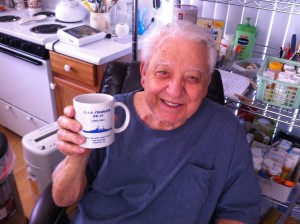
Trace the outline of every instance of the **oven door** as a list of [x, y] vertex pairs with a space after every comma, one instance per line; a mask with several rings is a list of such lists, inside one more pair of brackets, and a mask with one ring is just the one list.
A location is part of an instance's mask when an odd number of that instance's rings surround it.
[[[27, 128], [21, 133], [33, 131], [35, 128], [39, 128], [43, 124], [51, 123], [57, 120], [55, 97], [54, 91], [49, 87], [53, 79], [49, 60], [44, 60], [29, 56], [2, 46], [0, 48], [0, 66], [1, 70], [0, 81], [0, 100], [5, 103], [4, 110], [7, 111], [14, 109], [13, 116], [6, 116], [11, 120], [5, 122], [16, 123], [12, 126], [28, 125], [31, 126]], [[0, 114], [0, 122], [4, 120], [2, 111]], [[30, 121], [39, 123], [32, 126], [29, 125]], [[19, 117], [24, 117], [26, 113], [25, 122], [19, 119]], [[12, 130], [15, 132], [19, 134], [19, 130]], [[20, 113], [24, 113], [24, 115], [20, 115]]]

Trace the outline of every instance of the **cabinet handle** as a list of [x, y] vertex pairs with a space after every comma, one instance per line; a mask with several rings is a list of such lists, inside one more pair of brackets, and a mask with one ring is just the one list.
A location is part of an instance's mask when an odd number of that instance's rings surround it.
[[29, 121], [33, 120], [32, 119], [32, 117], [26, 116], [26, 120]]
[[71, 66], [67, 64], [64, 65], [64, 69], [66, 72], [70, 72], [71, 68]]
[[5, 106], [5, 110], [10, 110], [11, 108], [11, 106], [7, 105]]
[[50, 89], [55, 90], [56, 84], [52, 83], [50, 83]]

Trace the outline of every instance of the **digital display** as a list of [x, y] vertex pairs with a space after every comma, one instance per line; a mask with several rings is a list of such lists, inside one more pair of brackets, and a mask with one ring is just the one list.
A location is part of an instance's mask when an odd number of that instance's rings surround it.
[[64, 30], [64, 32], [65, 32], [77, 38], [81, 38], [96, 34], [102, 32], [98, 30], [91, 27], [87, 25], [83, 25], [81, 26], [72, 28]]

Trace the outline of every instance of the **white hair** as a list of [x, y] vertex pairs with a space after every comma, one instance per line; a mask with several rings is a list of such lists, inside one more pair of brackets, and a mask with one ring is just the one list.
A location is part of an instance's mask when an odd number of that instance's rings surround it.
[[157, 51], [157, 47], [167, 38], [172, 37], [178, 37], [188, 41], [195, 41], [207, 47], [208, 53], [208, 68], [209, 74], [212, 74], [216, 63], [217, 57], [216, 45], [210, 34], [209, 34], [199, 26], [194, 24], [190, 22], [180, 20], [152, 30], [150, 34], [145, 39], [142, 46], [141, 56], [141, 60], [145, 62], [147, 67], [150, 60], [153, 54]]

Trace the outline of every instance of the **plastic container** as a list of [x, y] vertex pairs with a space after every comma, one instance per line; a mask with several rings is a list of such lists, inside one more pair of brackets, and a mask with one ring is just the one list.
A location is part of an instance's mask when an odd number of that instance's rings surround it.
[[195, 24], [197, 23], [197, 19], [198, 9], [195, 5], [182, 4], [178, 4], [174, 6], [173, 13], [173, 22], [179, 20], [184, 20], [189, 21]]
[[284, 164], [283, 168], [282, 169], [281, 177], [285, 179], [287, 179], [288, 175], [291, 173], [293, 165], [293, 161], [289, 159], [287, 159]]
[[263, 76], [264, 77], [267, 79], [270, 79], [270, 81], [267, 81], [264, 96], [267, 101], [270, 101], [272, 99], [274, 91], [274, 86], [275, 86], [273, 81], [271, 80], [274, 80], [275, 74], [273, 71], [264, 71]]
[[[239, 74], [241, 75], [252, 79], [256, 78], [258, 72], [263, 63], [263, 60], [259, 58], [250, 58], [252, 59], [239, 60], [234, 62], [232, 66], [232, 69], [233, 73]], [[254, 67], [257, 66], [256, 68]]]
[[269, 168], [270, 166], [271, 168], [274, 164], [274, 161], [270, 159], [264, 159], [262, 165], [263, 172], [265, 172], [266, 173]]
[[249, 17], [246, 18], [247, 22], [244, 24], [238, 24], [237, 27], [234, 44], [234, 46], [241, 45], [242, 49], [241, 54], [240, 52], [239, 59], [242, 60], [248, 59], [252, 58], [254, 45], [256, 40], [257, 32], [257, 28], [254, 26], [250, 25], [250, 22], [251, 18]]
[[[269, 69], [269, 65], [270, 61], [279, 62], [282, 64], [290, 64], [299, 67], [300, 63], [293, 61], [274, 57], [268, 56], [264, 61], [262, 65], [257, 74], [258, 80], [258, 87], [256, 97], [256, 99], [268, 104], [288, 109], [292, 108], [296, 109], [300, 108], [300, 97], [299, 88], [300, 88], [299, 84], [294, 84], [298, 81], [291, 79], [287, 81], [289, 82], [277, 80], [273, 80], [267, 77], [264, 77], [264, 72]], [[268, 87], [271, 83], [274, 87], [274, 92], [276, 87], [281, 93], [285, 93], [281, 95], [286, 99], [284, 100], [280, 100], [273, 96], [276, 94], [265, 94], [266, 90], [269, 91]]]
[[280, 175], [282, 171], [282, 170], [281, 168], [276, 166], [271, 166], [273, 167], [269, 167], [266, 174], [268, 174], [266, 175], [270, 178], [274, 176], [280, 176]]
[[26, 217], [25, 217], [19, 195], [16, 186], [13, 170], [15, 160], [15, 156], [8, 144], [6, 136], [0, 132], [0, 174], [0, 224], [23, 224], [27, 223]]
[[223, 38], [221, 40], [220, 45], [220, 49], [219, 53], [220, 57], [224, 57], [228, 58], [230, 55], [233, 48], [234, 38], [234, 34], [225, 34]]

